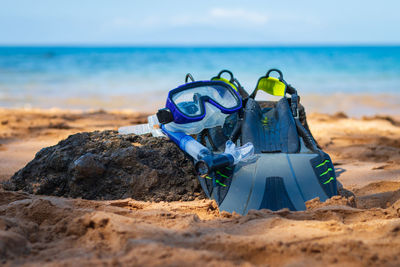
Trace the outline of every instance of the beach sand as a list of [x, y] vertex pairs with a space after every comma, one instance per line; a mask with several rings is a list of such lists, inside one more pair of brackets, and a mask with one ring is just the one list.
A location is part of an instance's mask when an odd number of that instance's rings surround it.
[[[323, 149], [331, 155], [340, 182], [348, 189], [355, 193], [356, 198], [335, 197], [324, 203], [314, 200], [307, 202], [308, 210], [301, 212], [292, 212], [285, 210], [274, 212], [266, 210], [252, 211], [246, 216], [219, 212], [214, 201], [201, 199], [184, 202], [146, 202], [129, 199], [106, 201], [96, 201], [32, 195], [25, 193], [0, 190], [0, 261], [6, 265], [46, 266], [65, 265], [104, 265], [163, 266], [167, 265], [218, 266], [238, 265], [243, 266], [261, 265], [282, 266], [356, 266], [375, 265], [398, 266], [400, 262], [400, 180], [400, 116], [376, 116], [352, 119], [341, 112], [334, 115], [312, 114], [307, 118], [312, 132]], [[47, 110], [0, 109], [0, 180], [7, 180], [34, 157], [35, 153], [44, 147], [54, 145], [71, 134], [86, 131], [116, 129], [120, 126], [145, 122], [146, 114], [119, 111], [74, 112], [54, 109]]]

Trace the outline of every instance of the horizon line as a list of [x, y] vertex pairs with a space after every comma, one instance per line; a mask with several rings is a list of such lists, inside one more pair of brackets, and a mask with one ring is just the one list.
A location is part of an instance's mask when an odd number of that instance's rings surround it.
[[253, 48], [264, 48], [287, 47], [358, 47], [399, 47], [400, 43], [305, 43], [289, 44], [285, 43], [277, 44], [212, 44], [166, 44], [168, 43], [160, 44], [149, 43], [125, 44], [117, 43], [113, 44], [101, 43], [35, 43], [28, 44], [18, 43], [9, 43], [1, 44], [0, 42], [0, 47], [4, 48], [5, 47], [71, 47], [82, 48], [87, 47], [110, 48], [114, 48], [118, 47], [123, 48]]

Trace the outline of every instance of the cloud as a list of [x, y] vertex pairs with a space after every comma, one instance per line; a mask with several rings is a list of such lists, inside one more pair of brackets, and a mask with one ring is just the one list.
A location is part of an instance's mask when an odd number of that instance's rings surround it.
[[[255, 26], [264, 25], [268, 21], [268, 17], [264, 14], [240, 8], [222, 8], [217, 7], [209, 9], [206, 13], [179, 15], [170, 18], [169, 23], [172, 26], [194, 26], [192, 25], [201, 26], [228, 25]], [[168, 24], [168, 20], [166, 23]]]
[[215, 7], [209, 9], [204, 12], [199, 11], [195, 13], [174, 14], [170, 14], [163, 16], [156, 16], [152, 15], [141, 18], [135, 17], [117, 17], [107, 23], [112, 29], [119, 30], [132, 30], [145, 29], [149, 30], [179, 27], [204, 26], [206, 27], [227, 26], [233, 26], [244, 28], [265, 25], [269, 20], [268, 16], [265, 14], [240, 8], [225, 8]]
[[268, 17], [264, 14], [239, 8], [232, 9], [220, 8], [212, 8], [209, 12], [210, 16], [214, 18], [220, 19], [235, 20], [246, 21], [255, 24], [264, 24], [268, 21]]
[[152, 16], [148, 16], [142, 19], [122, 17], [116, 17], [105, 23], [104, 24], [105, 27], [112, 30], [132, 30], [140, 28], [146, 29], [159, 28], [164, 24], [162, 19], [158, 17]]

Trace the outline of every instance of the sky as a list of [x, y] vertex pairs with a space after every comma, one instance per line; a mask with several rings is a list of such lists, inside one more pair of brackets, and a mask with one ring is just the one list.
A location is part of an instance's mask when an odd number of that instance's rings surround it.
[[183, 1], [171, 0], [146, 1], [120, 0], [0, 0], [0, 45], [210, 45], [311, 45], [315, 44], [332, 45], [381, 45], [400, 45], [400, 1], [396, 0], [373, 1], [369, 0], [337, 0], [333, 1], [309, 0], [263, 0], [252, 1], [224, 0]]

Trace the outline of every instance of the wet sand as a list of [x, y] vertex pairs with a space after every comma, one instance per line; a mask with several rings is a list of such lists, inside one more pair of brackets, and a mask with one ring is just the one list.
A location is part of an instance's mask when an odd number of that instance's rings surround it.
[[[377, 265], [396, 266], [400, 264], [400, 217], [400, 117], [377, 116], [358, 119], [347, 118], [344, 114], [329, 115], [311, 114], [308, 118], [311, 130], [319, 143], [332, 157], [338, 176], [344, 187], [353, 191], [357, 198], [334, 197], [323, 204], [314, 199], [308, 203], [308, 210], [303, 212], [290, 212], [286, 210], [275, 212], [264, 210], [251, 212], [246, 216], [218, 212], [215, 202], [208, 200], [197, 200], [185, 202], [143, 202], [131, 199], [108, 201], [93, 201], [55, 197], [30, 195], [25, 193], [0, 190], [0, 257], [5, 265], [97, 265], [101, 264], [108, 265], [162, 266], [167, 265], [222, 266], [239, 265], [243, 266], [260, 265], [285, 266], [354, 266]], [[17, 110], [1, 109], [0, 114], [0, 179], [4, 181], [34, 157], [35, 153], [43, 147], [53, 145], [71, 134], [84, 131], [115, 129], [123, 125], [145, 122], [146, 118], [144, 114], [129, 112], [69, 112], [62, 110]]]

